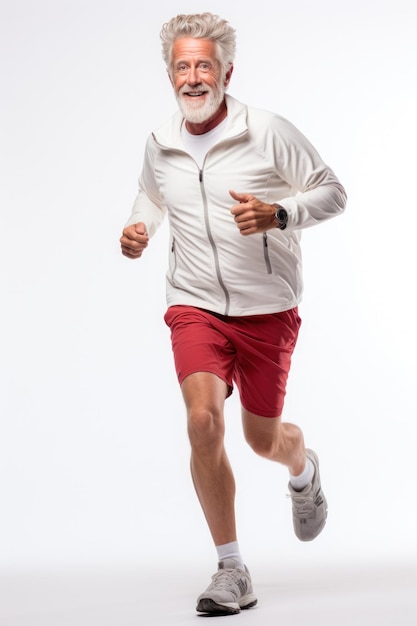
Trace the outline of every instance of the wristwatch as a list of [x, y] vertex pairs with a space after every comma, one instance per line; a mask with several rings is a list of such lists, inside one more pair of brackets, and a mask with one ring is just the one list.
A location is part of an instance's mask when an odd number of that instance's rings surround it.
[[275, 218], [277, 221], [277, 226], [280, 230], [284, 230], [287, 226], [288, 218], [288, 214], [286, 210], [282, 207], [279, 205], [274, 203], [272, 206], [274, 206], [276, 210], [275, 214]]

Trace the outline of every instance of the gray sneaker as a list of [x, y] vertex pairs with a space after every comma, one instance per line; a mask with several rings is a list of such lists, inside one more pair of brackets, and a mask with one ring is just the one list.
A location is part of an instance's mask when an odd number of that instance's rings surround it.
[[300, 491], [296, 491], [289, 483], [290, 496], [292, 500], [293, 514], [293, 525], [296, 536], [302, 541], [310, 541], [317, 537], [324, 527], [327, 519], [327, 502], [321, 488], [318, 458], [314, 451], [307, 449], [305, 454], [313, 463], [315, 470], [312, 482]]
[[219, 562], [218, 566], [218, 570], [212, 577], [212, 581], [207, 590], [198, 597], [196, 609], [198, 612], [218, 616], [224, 615], [237, 614], [243, 609], [249, 609], [257, 604], [257, 599], [253, 593], [251, 578], [247, 567], [243, 570], [236, 567], [236, 563], [232, 557]]

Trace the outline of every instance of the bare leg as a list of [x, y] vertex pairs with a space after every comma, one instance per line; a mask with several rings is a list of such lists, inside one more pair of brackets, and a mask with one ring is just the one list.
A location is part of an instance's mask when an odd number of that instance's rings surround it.
[[301, 430], [298, 426], [288, 423], [282, 423], [281, 417], [273, 418], [267, 418], [256, 415], [242, 408], [242, 418], [245, 437], [247, 441], [254, 451], [261, 456], [280, 463], [287, 466], [293, 476], [299, 475], [304, 469], [306, 461], [306, 456], [303, 435]]
[[187, 377], [181, 387], [187, 411], [188, 427], [188, 432], [191, 445], [191, 472], [195, 488], [209, 527], [215, 545], [222, 545], [236, 540], [236, 529], [234, 503], [235, 495], [235, 484], [233, 474], [224, 447], [224, 405], [227, 389], [225, 382], [213, 374], [206, 372], [198, 372]]

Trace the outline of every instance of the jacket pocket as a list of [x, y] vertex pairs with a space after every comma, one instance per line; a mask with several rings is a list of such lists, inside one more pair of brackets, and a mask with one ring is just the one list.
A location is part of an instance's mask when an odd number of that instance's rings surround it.
[[264, 257], [267, 274], [272, 274], [272, 267], [270, 258], [269, 253], [268, 242], [267, 233], [263, 233], [263, 247]]
[[170, 277], [171, 282], [175, 287], [175, 275], [177, 267], [177, 263], [176, 246], [175, 238], [173, 238], [171, 244], [170, 252], [171, 250], [170, 259], [170, 267], [171, 271], [170, 272], [171, 276]]

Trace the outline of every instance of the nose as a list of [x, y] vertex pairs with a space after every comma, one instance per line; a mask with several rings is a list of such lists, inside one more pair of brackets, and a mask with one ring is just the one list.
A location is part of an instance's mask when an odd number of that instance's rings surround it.
[[193, 86], [199, 84], [200, 82], [198, 69], [195, 67], [191, 66], [188, 73], [187, 80], [188, 84]]

